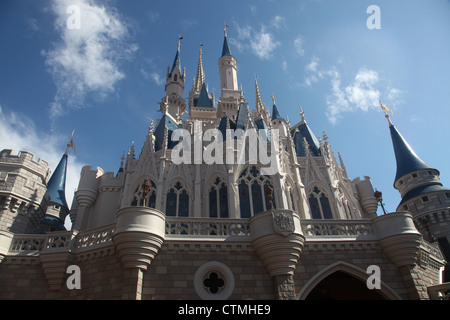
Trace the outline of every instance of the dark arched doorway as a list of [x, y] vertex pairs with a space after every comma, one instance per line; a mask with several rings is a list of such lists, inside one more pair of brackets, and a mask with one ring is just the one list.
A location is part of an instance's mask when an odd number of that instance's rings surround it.
[[346, 273], [340, 271], [336, 271], [325, 278], [316, 285], [306, 298], [306, 300], [384, 300], [384, 297], [375, 289], [371, 290], [367, 288], [366, 283]]

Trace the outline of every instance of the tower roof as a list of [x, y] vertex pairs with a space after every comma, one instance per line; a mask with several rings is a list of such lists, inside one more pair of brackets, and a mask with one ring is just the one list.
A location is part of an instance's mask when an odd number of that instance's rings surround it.
[[52, 175], [47, 184], [47, 193], [49, 197], [51, 203], [57, 204], [62, 206], [68, 208], [65, 195], [65, 190], [66, 176], [67, 168], [68, 156], [65, 152], [60, 161]]
[[205, 83], [203, 83], [201, 89], [199, 97], [196, 102], [195, 105], [195, 106], [202, 107], [211, 108], [213, 107], [212, 98], [209, 97]]
[[200, 46], [199, 53], [199, 58], [197, 71], [195, 80], [194, 81], [193, 91], [196, 92], [198, 92], [201, 88], [203, 84], [205, 81], [205, 77], [202, 60], [202, 45], [203, 47], [202, 43]]
[[279, 113], [278, 109], [277, 108], [275, 102], [273, 105], [272, 116], [272, 120], [279, 119], [283, 119]]
[[173, 62], [172, 67], [170, 71], [169, 76], [171, 76], [174, 70], [177, 69], [182, 77], [181, 69], [180, 52], [180, 38], [178, 42], [177, 51]]
[[168, 148], [171, 149], [176, 145], [178, 141], [171, 141], [172, 132], [181, 127], [181, 124], [177, 124], [176, 120], [171, 117], [170, 114], [165, 113], [162, 117], [159, 122], [156, 128], [154, 133], [155, 139], [155, 151], [160, 151], [164, 143], [164, 138], [166, 129], [168, 132]]
[[399, 179], [403, 176], [414, 171], [426, 169], [434, 169], [417, 156], [417, 155], [411, 147], [392, 123], [390, 123], [390, 131], [394, 150], [397, 166], [395, 181]]
[[231, 52], [228, 42], [227, 37], [226, 27], [224, 30], [224, 39], [222, 53], [222, 57], [226, 55], [232, 55]]

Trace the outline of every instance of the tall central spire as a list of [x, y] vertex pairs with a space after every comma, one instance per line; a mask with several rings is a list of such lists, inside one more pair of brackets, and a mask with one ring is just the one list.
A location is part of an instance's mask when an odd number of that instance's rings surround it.
[[205, 81], [205, 77], [202, 60], [202, 49], [203, 45], [201, 44], [200, 43], [199, 56], [198, 66], [197, 70], [196, 77], [194, 81], [193, 91], [197, 93], [198, 92], [200, 91]]

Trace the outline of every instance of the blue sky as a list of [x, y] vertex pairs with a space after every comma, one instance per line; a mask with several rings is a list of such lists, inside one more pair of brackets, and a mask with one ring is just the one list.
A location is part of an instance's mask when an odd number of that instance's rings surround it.
[[[292, 125], [300, 121], [299, 106], [305, 111], [306, 119], [316, 136], [328, 135], [333, 151], [342, 155], [350, 178], [370, 176], [375, 187], [382, 191], [387, 209], [394, 211], [401, 198], [393, 186], [396, 168], [387, 122], [378, 104], [378, 98], [394, 111], [392, 121], [421, 158], [441, 172], [441, 182], [450, 187], [450, 172], [447, 168], [450, 136], [449, 120], [450, 82], [450, 2], [442, 0], [375, 1], [353, 0], [296, 1], [292, 0], [261, 1], [122, 1], [66, 0], [62, 1], [2, 0], [0, 4], [0, 71], [0, 149], [28, 150], [49, 161], [51, 168], [55, 168], [74, 129], [76, 152], [70, 156], [67, 198], [71, 201], [81, 167], [88, 164], [106, 171], [118, 171], [123, 150], [127, 151], [133, 140], [138, 154], [147, 134], [150, 122], [160, 117], [158, 101], [164, 96], [164, 84], [167, 67], [172, 64], [179, 35], [184, 36], [181, 45], [181, 62], [187, 73], [185, 92], [186, 99], [197, 67], [199, 45], [203, 43], [203, 62], [207, 83], [217, 99], [220, 95], [217, 63], [222, 49], [224, 22], [229, 25], [228, 32], [231, 50], [238, 62], [238, 78], [250, 107], [255, 105], [254, 78], [256, 73], [263, 102], [270, 107], [273, 92], [280, 114], [289, 116]], [[80, 29], [72, 30], [67, 27], [67, 8], [72, 5], [80, 8]], [[380, 29], [369, 29], [366, 23], [371, 14], [366, 11], [371, 4], [380, 7]]]

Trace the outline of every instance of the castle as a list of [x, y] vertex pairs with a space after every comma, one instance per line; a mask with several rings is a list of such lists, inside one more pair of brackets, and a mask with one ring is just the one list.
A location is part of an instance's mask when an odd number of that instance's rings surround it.
[[[447, 262], [450, 258], [450, 191], [439, 181], [439, 171], [422, 161], [414, 152], [387, 116], [397, 167], [394, 187], [400, 192], [402, 199], [395, 212], [377, 216], [378, 202], [369, 177], [350, 179], [340, 153], [336, 159], [327, 136], [316, 137], [301, 110], [301, 122], [294, 125], [280, 115], [273, 95], [271, 111], [263, 102], [255, 79], [256, 104], [251, 109], [238, 85], [237, 60], [232, 54], [225, 29], [221, 55], [218, 61], [221, 91], [218, 101], [209, 91], [202, 63], [202, 46], [199, 52], [198, 67], [188, 97], [184, 99], [186, 74], [181, 64], [180, 41], [172, 65], [167, 68], [165, 94], [159, 103], [162, 116], [156, 124], [151, 123], [141, 153], [137, 155], [133, 143], [117, 172], [107, 172], [87, 166], [82, 169], [79, 183], [70, 209], [65, 198], [65, 179], [68, 160], [68, 149], [51, 175], [47, 162], [24, 150], [14, 155], [10, 149], [0, 152], [0, 297], [6, 299], [377, 299], [447, 299], [450, 287]], [[73, 287], [70, 266], [77, 266], [79, 284]], [[65, 231], [64, 220], [69, 214], [73, 229]], [[267, 174], [268, 162], [275, 170]]]

